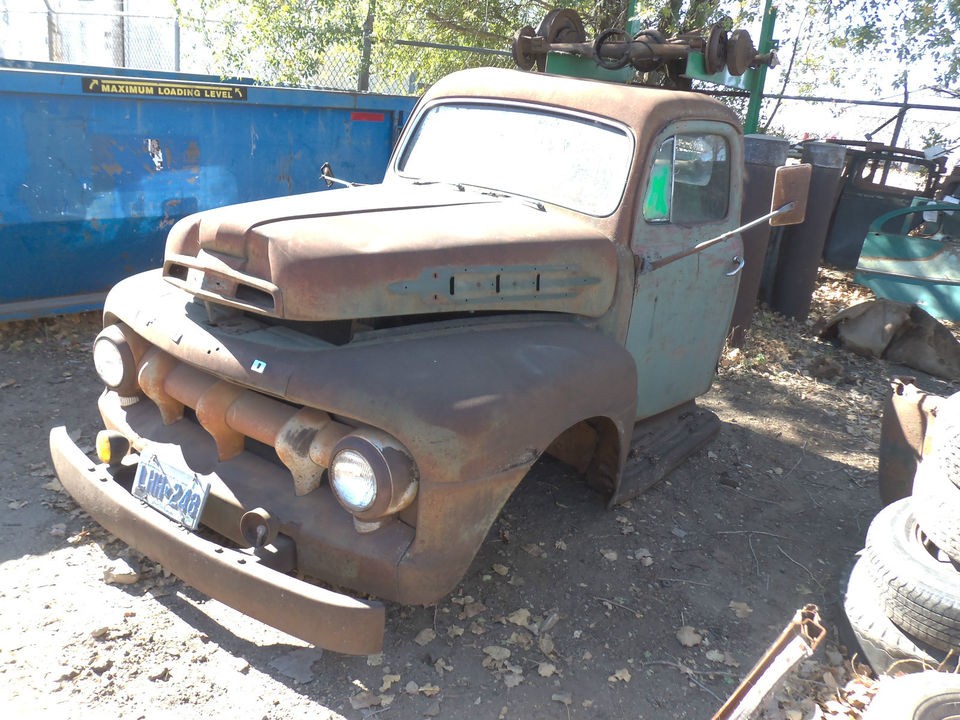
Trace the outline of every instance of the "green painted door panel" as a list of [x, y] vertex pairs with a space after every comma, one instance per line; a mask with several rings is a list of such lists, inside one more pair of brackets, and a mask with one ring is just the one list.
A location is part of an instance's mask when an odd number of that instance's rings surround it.
[[[638, 378], [637, 419], [658, 414], [703, 394], [710, 387], [729, 327], [740, 279], [737, 258], [744, 253], [739, 234], [701, 252], [637, 276], [626, 347], [635, 359]], [[671, 255], [730, 230], [739, 225], [742, 177], [742, 139], [736, 128], [719, 123], [689, 121], [675, 124], [661, 133], [648, 154], [649, 159], [645, 174], [632, 241], [633, 251], [647, 262]]]
[[739, 274], [731, 277], [724, 274], [736, 268], [731, 257], [742, 253], [742, 244], [738, 235], [728, 241], [639, 277], [626, 344], [637, 364], [638, 386], [637, 419], [648, 417], [701, 395], [708, 390], [714, 377], [716, 363], [724, 343], [739, 283]]

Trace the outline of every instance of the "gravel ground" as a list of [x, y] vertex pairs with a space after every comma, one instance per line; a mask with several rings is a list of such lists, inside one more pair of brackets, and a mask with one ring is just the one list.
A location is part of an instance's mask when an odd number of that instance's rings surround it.
[[[876, 476], [880, 416], [889, 376], [917, 373], [844, 353], [815, 339], [817, 321], [866, 295], [838, 273], [823, 273], [811, 322], [799, 325], [759, 312], [745, 351], [725, 352], [714, 387], [701, 401], [724, 421], [720, 436], [643, 497], [611, 511], [562, 464], [542, 461], [510, 500], [459, 588], [434, 608], [389, 606], [384, 653], [359, 659], [321, 651], [239, 614], [191, 589], [99, 528], [57, 485], [46, 446], [49, 428], [62, 424], [89, 450], [99, 427], [95, 401], [100, 390], [88, 353], [99, 319], [91, 315], [0, 325], [0, 478], [4, 479], [0, 510], [0, 699], [23, 716], [127, 717], [382, 718], [709, 718], [794, 614], [806, 602], [819, 605], [830, 633], [825, 653], [805, 663], [769, 706], [767, 718], [812, 718], [815, 704], [828, 717], [856, 718], [872, 692], [869, 679], [854, 671], [838, 633], [840, 587], [879, 504]], [[943, 383], [926, 377], [919, 383], [941, 395], [953, 390]]]

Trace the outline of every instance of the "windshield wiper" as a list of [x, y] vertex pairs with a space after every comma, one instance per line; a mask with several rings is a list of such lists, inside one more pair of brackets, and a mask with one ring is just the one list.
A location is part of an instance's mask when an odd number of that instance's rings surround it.
[[461, 192], [465, 192], [465, 185], [457, 182], [434, 180], [428, 180], [421, 179], [412, 181], [414, 185], [423, 186], [437, 184], [445, 184], [456, 188]]
[[413, 181], [413, 185], [421, 185], [444, 184], [457, 188], [461, 192], [466, 192], [468, 188], [472, 191], [494, 198], [513, 199], [530, 206], [540, 211], [545, 211], [546, 207], [541, 201], [524, 196], [473, 184], [451, 181], [427, 180], [422, 179]]
[[513, 199], [542, 211], [546, 210], [545, 205], [540, 201], [530, 197], [495, 189], [488, 188], [476, 185], [470, 185], [468, 186], [484, 195], [496, 198]]

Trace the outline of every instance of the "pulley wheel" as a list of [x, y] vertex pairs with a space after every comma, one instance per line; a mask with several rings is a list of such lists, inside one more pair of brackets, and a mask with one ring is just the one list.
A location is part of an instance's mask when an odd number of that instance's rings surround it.
[[704, 52], [704, 63], [707, 74], [713, 74], [721, 70], [724, 65], [724, 59], [727, 53], [728, 40], [726, 31], [719, 24], [715, 24], [711, 28]]
[[747, 30], [737, 29], [730, 34], [727, 44], [726, 61], [727, 68], [731, 75], [740, 76], [750, 67], [756, 56], [756, 49]]
[[511, 50], [512, 56], [518, 68], [522, 70], [528, 71], [533, 69], [540, 59], [535, 55], [528, 52], [530, 44], [528, 38], [535, 37], [535, 31], [531, 26], [527, 25], [519, 29], [515, 34]]
[[546, 14], [536, 33], [545, 38], [548, 43], [581, 43], [586, 41], [585, 29], [582, 20], [576, 11], [569, 9], [555, 9]]

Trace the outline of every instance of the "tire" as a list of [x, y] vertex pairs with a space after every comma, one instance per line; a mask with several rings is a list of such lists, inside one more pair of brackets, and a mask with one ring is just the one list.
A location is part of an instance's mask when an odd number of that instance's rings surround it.
[[932, 437], [929, 443], [931, 451], [929, 455], [924, 457], [923, 464], [927, 464], [928, 460], [937, 467], [940, 473], [960, 489], [960, 393], [955, 393], [940, 404], [937, 410], [936, 418], [931, 429]]
[[871, 702], [863, 716], [863, 720], [946, 720], [960, 717], [960, 675], [942, 672], [929, 671], [895, 678], [885, 678], [881, 681], [879, 691]]
[[960, 560], [960, 489], [943, 474], [937, 464], [924, 461], [919, 469], [914, 482], [914, 509], [920, 528], [928, 538], [953, 560]]
[[852, 569], [844, 593], [843, 608], [855, 639], [860, 648], [862, 660], [866, 661], [877, 675], [886, 674], [894, 667], [902, 672], [914, 672], [929, 667], [938, 667], [947, 654], [910, 637], [887, 617], [878, 603], [878, 592], [872, 581], [866, 561], [860, 558]]
[[913, 509], [913, 498], [906, 498], [884, 508], [873, 520], [867, 533], [865, 556], [871, 579], [878, 592], [878, 600], [885, 613], [896, 625], [917, 638], [941, 650], [948, 651], [960, 648], [960, 571], [952, 563], [936, 559], [921, 540], [921, 534]]

